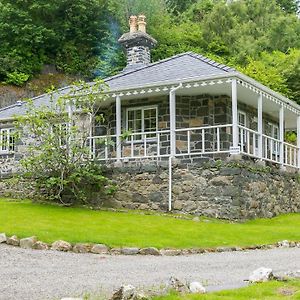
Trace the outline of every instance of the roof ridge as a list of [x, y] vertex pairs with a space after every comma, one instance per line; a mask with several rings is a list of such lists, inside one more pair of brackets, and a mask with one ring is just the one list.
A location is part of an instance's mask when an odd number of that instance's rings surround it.
[[197, 58], [204, 62], [205, 62], [213, 66], [223, 70], [226, 71], [236, 71], [236, 69], [228, 66], [222, 63], [219, 63], [214, 60], [207, 57], [201, 54], [199, 54], [191, 51], [187, 53], [194, 58]]

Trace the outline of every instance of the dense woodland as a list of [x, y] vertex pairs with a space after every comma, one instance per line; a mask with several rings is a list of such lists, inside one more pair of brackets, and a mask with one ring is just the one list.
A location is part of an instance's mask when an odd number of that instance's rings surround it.
[[[128, 29], [128, 17], [132, 14], [144, 13], [147, 17], [148, 31], [159, 43], [158, 47], [152, 51], [152, 59], [156, 61], [186, 51], [193, 51], [234, 67], [279, 92], [300, 103], [300, 35], [299, 0], [151, 0], [54, 0], [50, 1], [38, 0], [0, 0], [0, 82], [5, 85], [32, 87], [32, 81], [42, 87], [41, 93], [62, 81], [67, 82], [66, 78], [82, 78], [90, 80], [96, 77], [105, 77], [120, 71], [124, 66], [124, 54], [117, 42], [118, 37]], [[55, 74], [45, 83], [38, 80], [45, 72], [45, 66], [51, 67]]]

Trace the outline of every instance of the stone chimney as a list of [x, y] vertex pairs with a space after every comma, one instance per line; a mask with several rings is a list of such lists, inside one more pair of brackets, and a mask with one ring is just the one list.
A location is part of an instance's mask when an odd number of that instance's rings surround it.
[[151, 60], [150, 50], [156, 46], [157, 41], [148, 34], [146, 32], [146, 16], [142, 15], [137, 16], [131, 16], [129, 20], [130, 32], [123, 34], [119, 40], [119, 42], [125, 49], [127, 57], [127, 65], [123, 71], [128, 71], [136, 69], [149, 64]]

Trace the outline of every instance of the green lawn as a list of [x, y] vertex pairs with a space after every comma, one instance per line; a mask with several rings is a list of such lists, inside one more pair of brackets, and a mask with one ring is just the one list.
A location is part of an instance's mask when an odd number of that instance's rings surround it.
[[197, 222], [155, 215], [143, 215], [136, 212], [121, 212], [93, 211], [81, 208], [66, 208], [53, 205], [39, 204], [33, 204], [28, 201], [19, 202], [0, 199], [0, 232], [4, 232], [9, 235], [15, 234], [21, 237], [36, 235], [45, 242], [52, 242], [59, 239], [75, 242], [83, 242], [104, 243], [112, 247], [123, 246], [136, 246], [141, 247], [154, 246], [160, 248], [178, 248], [232, 246], [241, 246], [272, 243], [285, 239], [292, 240], [300, 240], [300, 214], [290, 214], [270, 219], [261, 219], [239, 224], [214, 220]]
[[185, 295], [187, 296], [171, 294], [168, 296], [156, 297], [152, 300], [216, 300], [220, 299], [225, 300], [279, 300], [283, 299], [288, 300], [296, 300], [300, 299], [300, 281], [278, 282], [273, 282], [252, 285], [248, 287], [240, 289], [217, 292], [203, 295]]

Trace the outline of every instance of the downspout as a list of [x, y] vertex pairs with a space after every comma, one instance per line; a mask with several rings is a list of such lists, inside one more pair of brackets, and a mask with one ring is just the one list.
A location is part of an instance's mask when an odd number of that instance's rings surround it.
[[[171, 211], [172, 209], [172, 163], [174, 158], [176, 154], [176, 131], [175, 133], [176, 127], [176, 93], [175, 93], [178, 89], [182, 88], [182, 83], [180, 83], [177, 87], [171, 88], [169, 94], [169, 99], [170, 119], [170, 146], [169, 167], [169, 183], [168, 204], [168, 210]], [[175, 123], [174, 120], [174, 119], [171, 118], [175, 118]]]

